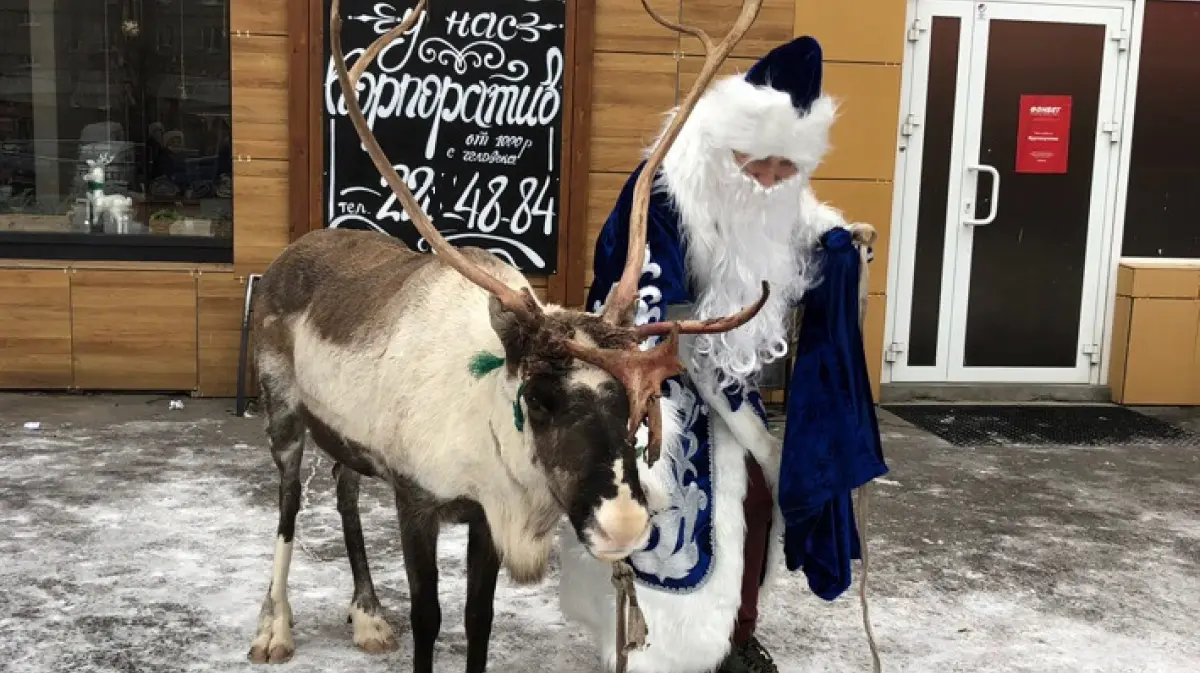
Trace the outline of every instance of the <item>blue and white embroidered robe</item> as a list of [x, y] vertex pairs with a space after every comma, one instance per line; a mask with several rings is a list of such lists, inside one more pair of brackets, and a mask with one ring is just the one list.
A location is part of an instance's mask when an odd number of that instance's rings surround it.
[[[653, 469], [638, 463], [653, 516], [653, 532], [646, 549], [629, 557], [649, 631], [646, 649], [629, 654], [629, 673], [708, 673], [726, 656], [741, 600], [745, 533], [743, 501], [747, 490], [746, 455], [751, 454], [762, 468], [776, 500], [763, 596], [786, 556], [788, 568], [804, 570], [814, 593], [829, 600], [846, 589], [858, 541], [849, 501], [850, 491], [884, 472], [857, 319], [847, 320], [859, 302], [857, 273], [862, 268], [842, 214], [818, 201], [807, 181], [825, 154], [836, 105], [820, 92], [821, 54], [815, 39], [800, 38], [771, 52], [747, 77], [789, 84], [789, 93], [735, 76], [716, 80], [702, 97], [665, 158], [648, 206], [647, 253], [639, 283], [638, 324], [677, 318], [669, 308], [691, 304], [719, 288], [725, 299], [753, 301], [760, 279], [771, 282], [773, 300], [755, 320], [780, 320], [788, 302], [813, 299], [815, 311], [806, 310], [789, 399], [787, 432], [783, 444], [770, 435], [758, 392], [750, 385], [735, 393], [707, 393], [685, 376], [665, 382], [663, 394], [663, 452]], [[609, 670], [615, 665], [615, 602], [610, 565], [594, 560], [566, 526], [561, 533], [560, 603], [565, 616], [589, 629]], [[588, 310], [597, 311], [624, 268], [633, 191], [641, 166], [630, 176], [597, 242]], [[777, 156], [788, 159], [800, 175], [765, 198], [749, 197], [730, 147], [758, 157]], [[790, 250], [776, 230], [763, 237], [763, 223], [779, 224], [798, 241], [799, 250]], [[830, 272], [832, 284], [808, 276], [813, 267]], [[737, 245], [737, 265], [721, 261]], [[711, 286], [693, 288], [694, 277]]]
[[[886, 472], [858, 327], [860, 304], [860, 262], [844, 223], [832, 220], [819, 240], [822, 279], [807, 299], [788, 408], [788, 428], [782, 448], [769, 434], [761, 396], [753, 387], [706, 396], [685, 375], [666, 381], [663, 392], [664, 445], [661, 458], [653, 468], [638, 464], [651, 506], [653, 531], [646, 548], [630, 557], [649, 631], [647, 649], [630, 655], [630, 673], [682, 673], [711, 670], [727, 652], [741, 597], [745, 525], [743, 503], [747, 485], [746, 452], [752, 453], [763, 469], [776, 497], [764, 592], [786, 556], [788, 569], [805, 571], [812, 592], [829, 601], [839, 596], [850, 584], [850, 559], [861, 558], [849, 491]], [[647, 253], [640, 280], [637, 324], [668, 319], [668, 306], [693, 303], [696, 293], [689, 282], [678, 214], [662, 190], [654, 191], [649, 211]], [[562, 535], [561, 605], [566, 616], [587, 626], [599, 640], [606, 665], [613, 666], [615, 615], [609, 565], [594, 560], [566, 529]], [[587, 308], [597, 313], [622, 271], [626, 255], [629, 208], [640, 168], [630, 177], [597, 243], [594, 281]], [[830, 217], [831, 211], [811, 201], [817, 216]]]
[[[639, 601], [649, 626], [648, 648], [630, 655], [629, 673], [681, 673], [710, 670], [729, 649], [728, 641], [740, 603], [744, 542], [743, 500], [747, 489], [746, 451], [757, 455], [770, 484], [777, 479], [779, 442], [770, 436], [759, 392], [748, 385], [742, 392], [706, 397], [684, 376], [666, 381], [663, 393], [664, 442], [661, 458], [652, 469], [638, 463], [651, 505], [653, 530], [647, 549], [630, 557], [639, 588]], [[665, 193], [655, 189], [650, 204], [646, 256], [639, 285], [638, 324], [666, 319], [669, 306], [693, 303], [696, 295], [688, 280], [686, 254], [679, 233], [679, 217]], [[559, 590], [563, 613], [592, 630], [601, 645], [603, 659], [610, 668], [614, 662], [614, 598], [609, 579], [612, 567], [594, 560], [566, 529], [561, 535], [563, 573]], [[624, 267], [633, 187], [641, 167], [631, 175], [599, 239], [594, 260], [595, 278], [586, 306], [597, 312]], [[774, 533], [768, 555], [768, 579], [780, 567], [783, 550]], [[776, 506], [772, 533], [783, 531], [782, 515]]]

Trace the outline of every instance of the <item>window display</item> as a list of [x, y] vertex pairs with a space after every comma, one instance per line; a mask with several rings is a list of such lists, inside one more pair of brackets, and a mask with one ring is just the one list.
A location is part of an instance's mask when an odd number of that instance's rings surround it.
[[232, 255], [232, 169], [228, 0], [0, 0], [0, 257], [228, 261]]

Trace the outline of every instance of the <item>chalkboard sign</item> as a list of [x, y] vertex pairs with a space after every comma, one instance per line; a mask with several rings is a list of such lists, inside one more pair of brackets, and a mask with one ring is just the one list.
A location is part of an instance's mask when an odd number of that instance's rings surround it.
[[[408, 33], [385, 48], [359, 82], [359, 102], [385, 153], [446, 239], [455, 245], [487, 248], [526, 274], [547, 274], [556, 272], [559, 225], [566, 4], [564, 0], [431, 0], [424, 15]], [[429, 251], [428, 242], [421, 237], [367, 155], [350, 120], [330, 56], [330, 41], [326, 34], [324, 85], [324, 163], [325, 227], [375, 229], [399, 238], [415, 250]], [[366, 46], [409, 16], [417, 1], [341, 0], [342, 44], [350, 67]], [[326, 27], [331, 3], [325, 0]]]

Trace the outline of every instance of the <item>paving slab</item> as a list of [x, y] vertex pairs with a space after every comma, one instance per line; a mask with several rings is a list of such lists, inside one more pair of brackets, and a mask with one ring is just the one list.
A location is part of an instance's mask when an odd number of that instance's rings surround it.
[[[1200, 446], [1076, 447], [1051, 446], [954, 447], [882, 411], [881, 424], [891, 472], [869, 490], [870, 611], [885, 671], [921, 673], [975, 672], [1016, 673], [1193, 673], [1200, 667]], [[0, 670], [15, 673], [267, 671], [245, 660], [271, 569], [278, 477], [265, 445], [261, 418], [236, 418], [232, 400], [182, 399], [183, 409], [171, 409], [168, 397], [0, 394]], [[289, 588], [295, 616], [296, 656], [278, 670], [292, 672], [408, 672], [411, 666], [406, 583], [391, 498], [382, 483], [365, 484], [361, 507], [368, 550], [379, 593], [403, 644], [399, 652], [372, 656], [354, 649], [345, 617], [353, 584], [344, 553], [328, 459], [310, 447], [305, 464], [305, 491]], [[785, 577], [762, 605], [760, 635], [785, 673], [871, 671], [856, 589], [830, 603], [812, 596], [800, 574]], [[501, 575], [489, 671], [496, 673], [598, 673], [593, 646], [557, 610], [556, 570], [542, 586], [516, 587]], [[440, 544], [443, 632], [438, 648], [437, 671], [460, 672], [466, 663], [463, 626], [465, 529], [446, 528]], [[1150, 412], [1200, 431], [1200, 412], [1168, 408]]]

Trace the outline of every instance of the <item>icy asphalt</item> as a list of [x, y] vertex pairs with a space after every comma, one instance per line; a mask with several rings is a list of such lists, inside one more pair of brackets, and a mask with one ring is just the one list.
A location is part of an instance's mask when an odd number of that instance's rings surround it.
[[[261, 419], [233, 417], [231, 400], [184, 399], [183, 410], [170, 410], [167, 397], [0, 395], [0, 670], [6, 673], [369, 672], [408, 673], [407, 591], [391, 500], [382, 484], [366, 484], [361, 505], [375, 584], [403, 645], [398, 652], [374, 657], [354, 649], [345, 619], [351, 587], [327, 459], [310, 447], [305, 460], [306, 488], [290, 582], [297, 650], [294, 660], [275, 669], [248, 664], [246, 655], [271, 569], [277, 476], [265, 447]], [[873, 487], [869, 525], [872, 619], [887, 673], [1192, 673], [1200, 671], [1200, 447], [953, 447], [881, 412], [890, 474]], [[763, 606], [760, 634], [785, 673], [871, 671], [858, 603], [852, 592], [830, 604], [813, 597], [798, 574], [785, 579]], [[495, 673], [598, 673], [591, 643], [558, 614], [555, 573], [542, 586], [517, 588], [501, 576], [489, 670]], [[440, 547], [443, 620], [437, 670], [460, 673], [466, 660], [463, 621], [465, 530], [445, 529]], [[1200, 428], [1200, 412], [1174, 412], [1183, 423]]]

